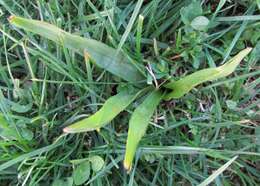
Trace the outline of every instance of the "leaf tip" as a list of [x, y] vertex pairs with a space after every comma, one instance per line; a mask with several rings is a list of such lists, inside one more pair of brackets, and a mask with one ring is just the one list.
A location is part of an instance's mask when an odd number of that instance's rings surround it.
[[7, 18], [10, 23], [12, 23], [16, 16], [12, 15]]
[[128, 172], [126, 173], [130, 173], [131, 169], [131, 164], [125, 160], [124, 163], [124, 169]]
[[246, 49], [248, 52], [248, 53], [254, 48], [250, 47], [247, 47]]
[[68, 128], [70, 127], [65, 127], [67, 128], [63, 128], [63, 132], [66, 133], [71, 133], [70, 129]]
[[144, 20], [144, 16], [143, 15], [139, 15], [139, 18], [142, 22]]
[[90, 58], [90, 54], [86, 51], [84, 49], [84, 55], [85, 61], [89, 61]]

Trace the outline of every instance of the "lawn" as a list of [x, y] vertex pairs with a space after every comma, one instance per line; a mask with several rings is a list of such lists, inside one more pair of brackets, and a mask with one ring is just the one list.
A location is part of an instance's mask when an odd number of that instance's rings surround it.
[[239, 185], [254, 186], [260, 185], [260, 26], [260, 0], [254, 0], [204, 0], [200, 1], [186, 0], [59, 0], [39, 0], [35, 1], [19, 0], [0, 0], [0, 177], [0, 185], [45, 186], [49, 185], [56, 186], [90, 185], [97, 186], [141, 185], [166, 186], [212, 185], [223, 186]]

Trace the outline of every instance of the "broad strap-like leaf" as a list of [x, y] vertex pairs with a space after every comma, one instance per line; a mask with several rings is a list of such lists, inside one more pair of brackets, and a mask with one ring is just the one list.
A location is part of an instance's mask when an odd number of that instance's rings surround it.
[[160, 102], [163, 96], [162, 92], [159, 90], [155, 90], [146, 98], [142, 104], [137, 107], [131, 117], [129, 124], [128, 137], [127, 136], [126, 152], [124, 162], [124, 167], [129, 171], [131, 170], [132, 162], [139, 142], [144, 135], [145, 133], [150, 120], [157, 106]]
[[85, 51], [89, 54], [91, 58], [96, 64], [98, 66], [112, 73], [113, 74], [118, 76], [127, 81], [134, 82], [140, 81], [144, 80], [144, 78], [134, 65], [130, 62], [126, 56], [124, 56], [122, 52], [117, 52], [116, 49], [110, 47], [101, 42], [91, 39], [84, 38], [76, 35], [71, 34], [51, 24], [42, 21], [27, 19], [15, 16], [11, 16], [9, 19], [10, 23], [18, 27], [42, 36], [55, 42], [63, 46], [67, 47], [76, 51], [80, 54], [83, 55]]
[[87, 118], [77, 122], [63, 129], [64, 132], [69, 133], [76, 133], [89, 131], [101, 129], [100, 128], [107, 124], [121, 112], [131, 103], [132, 103], [141, 92], [141, 91], [133, 93], [129, 93], [129, 89], [125, 89], [116, 95], [109, 98], [99, 110], [94, 114]]
[[247, 48], [241, 51], [235, 56], [223, 65], [215, 68], [210, 68], [201, 70], [184, 77], [185, 78], [179, 79], [181, 80], [171, 82], [165, 85], [165, 87], [169, 89], [173, 89], [173, 91], [165, 95], [164, 100], [169, 100], [174, 98], [176, 99], [181, 97], [187, 93], [196, 86], [204, 82], [209, 81], [215, 80], [230, 75], [236, 68], [245, 56], [249, 55], [248, 54], [251, 50], [251, 48]]

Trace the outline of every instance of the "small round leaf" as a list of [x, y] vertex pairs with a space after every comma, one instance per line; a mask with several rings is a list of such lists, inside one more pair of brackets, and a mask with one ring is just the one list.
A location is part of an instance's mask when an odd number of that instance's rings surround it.
[[97, 171], [101, 170], [104, 165], [104, 160], [99, 156], [93, 156], [89, 158], [89, 161], [91, 162], [92, 170], [95, 172], [99, 172]]
[[191, 26], [196, 30], [202, 31], [206, 29], [209, 23], [209, 21], [207, 17], [203, 16], [199, 16], [195, 18], [194, 18], [191, 23]]
[[232, 110], [235, 110], [237, 106], [237, 102], [231, 100], [227, 100], [226, 103], [227, 107]]

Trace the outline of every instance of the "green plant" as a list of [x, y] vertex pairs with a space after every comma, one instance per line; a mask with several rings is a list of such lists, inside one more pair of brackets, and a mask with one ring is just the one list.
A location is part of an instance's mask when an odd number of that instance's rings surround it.
[[[127, 81], [134, 83], [134, 86], [127, 86], [122, 88], [117, 95], [113, 96], [107, 100], [98, 112], [88, 118], [84, 119], [69, 126], [64, 129], [64, 132], [73, 133], [97, 130], [105, 125], [115, 117], [130, 104], [141, 96], [145, 98], [143, 102], [133, 113], [130, 120], [124, 165], [129, 172], [130, 171], [135, 152], [140, 140], [144, 134], [154, 111], [160, 102], [164, 100], [176, 99], [181, 97], [186, 94], [196, 86], [207, 81], [212, 81], [229, 75], [233, 72], [240, 62], [251, 50], [251, 48], [247, 48], [243, 50], [223, 65], [219, 67], [201, 70], [187, 76], [183, 77], [176, 81], [174, 80], [164, 79], [163, 83], [154, 87], [150, 85], [140, 90], [140, 87], [144, 85], [145, 76], [140, 69], [144, 69], [145, 67], [136, 63], [119, 51], [97, 41], [76, 36], [66, 32], [50, 24], [44, 22], [22, 18], [20, 17], [12, 16], [8, 19], [12, 24], [18, 27], [50, 39], [59, 44], [74, 50], [83, 55], [87, 53], [92, 61], [98, 66]], [[154, 80], [156, 83], [156, 78]]]

